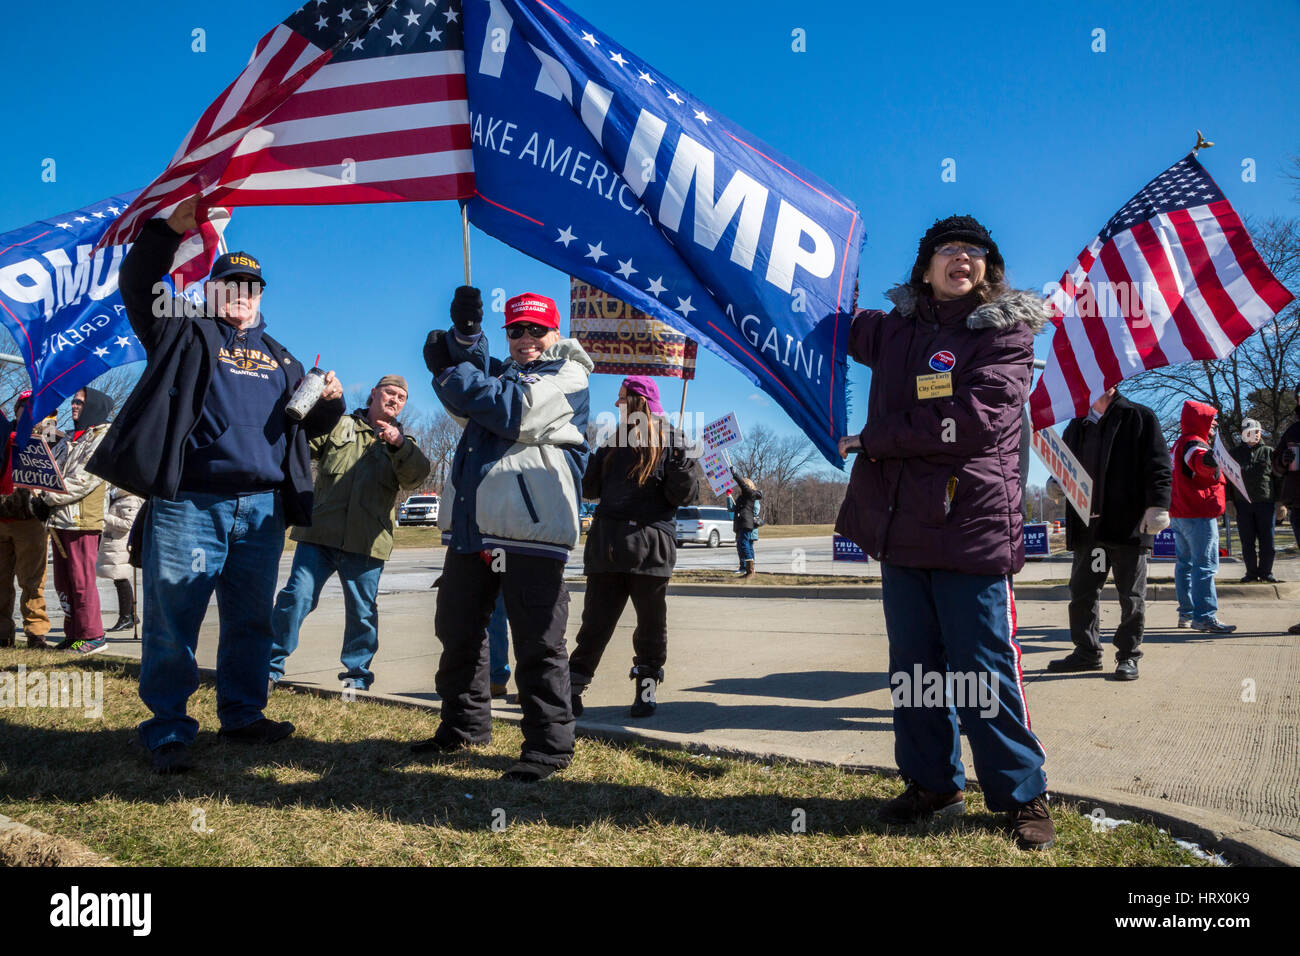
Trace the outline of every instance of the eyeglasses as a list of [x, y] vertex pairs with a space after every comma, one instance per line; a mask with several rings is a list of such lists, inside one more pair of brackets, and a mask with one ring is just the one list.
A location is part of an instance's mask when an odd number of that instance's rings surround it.
[[934, 253], [947, 257], [952, 257], [964, 252], [972, 259], [981, 259], [987, 257], [988, 249], [979, 246], [959, 243], [949, 243], [937, 248]]
[[73, 398], [70, 403], [72, 405], [84, 405], [84, 400], [77, 399]]
[[516, 322], [506, 326], [506, 333], [510, 339], [516, 340], [526, 335], [535, 339], [540, 339], [553, 330], [548, 327], [528, 322]]

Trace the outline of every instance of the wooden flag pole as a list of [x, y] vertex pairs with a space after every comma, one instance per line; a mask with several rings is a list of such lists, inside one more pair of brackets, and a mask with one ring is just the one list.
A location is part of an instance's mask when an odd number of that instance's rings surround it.
[[133, 575], [132, 588], [132, 605], [133, 629], [134, 639], [138, 641], [140, 638], [139, 627], [140, 623], [139, 608], [140, 604], [139, 600], [138, 581], [139, 569], [133, 567], [132, 571]]
[[471, 264], [470, 241], [467, 203], [462, 203], [461, 209], [465, 286], [471, 285]]
[[684, 413], [687, 390], [689, 380], [684, 377], [682, 378], [683, 385], [679, 413], [678, 429], [685, 431], [684, 420]]

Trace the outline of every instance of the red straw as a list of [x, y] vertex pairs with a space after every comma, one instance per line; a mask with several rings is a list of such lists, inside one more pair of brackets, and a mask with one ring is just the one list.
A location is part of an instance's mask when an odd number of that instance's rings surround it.
[[314, 365], [314, 367], [319, 367], [320, 354], [318, 352]]

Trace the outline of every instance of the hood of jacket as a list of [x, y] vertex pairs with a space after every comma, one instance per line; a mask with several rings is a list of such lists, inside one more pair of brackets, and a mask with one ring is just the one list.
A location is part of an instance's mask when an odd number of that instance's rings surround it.
[[[1036, 334], [1044, 328], [1049, 320], [1045, 301], [1033, 291], [1010, 289], [990, 301], [976, 305], [966, 318], [965, 325], [972, 330], [991, 328], [996, 329], [1008, 329], [1022, 323]], [[904, 283], [895, 286], [886, 292], [886, 296], [894, 305], [902, 316], [913, 318], [917, 316], [920, 304], [917, 292], [911, 285]]]
[[594, 368], [594, 363], [576, 339], [572, 338], [564, 338], [548, 348], [531, 365], [555, 361], [572, 361], [580, 365], [590, 373]]
[[1195, 400], [1187, 400], [1183, 407], [1180, 418], [1181, 436], [1197, 439], [1208, 444], [1210, 428], [1218, 414], [1216, 409], [1209, 405]]
[[100, 391], [89, 387], [84, 387], [85, 401], [80, 415], [75, 424], [76, 431], [83, 431], [107, 422], [113, 406], [111, 398], [106, 394]]

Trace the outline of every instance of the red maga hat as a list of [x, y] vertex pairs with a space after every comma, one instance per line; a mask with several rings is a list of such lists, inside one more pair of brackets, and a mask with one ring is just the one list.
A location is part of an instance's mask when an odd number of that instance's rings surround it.
[[554, 301], [547, 297], [533, 293], [524, 293], [508, 300], [505, 305], [506, 325], [522, 321], [531, 322], [549, 328], [558, 330], [560, 326], [560, 314]]

